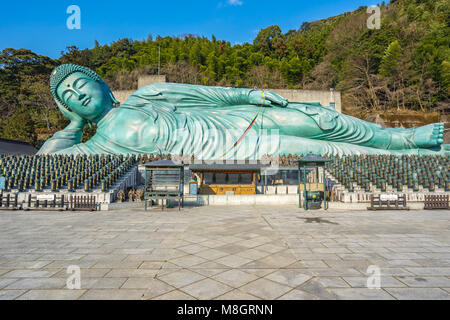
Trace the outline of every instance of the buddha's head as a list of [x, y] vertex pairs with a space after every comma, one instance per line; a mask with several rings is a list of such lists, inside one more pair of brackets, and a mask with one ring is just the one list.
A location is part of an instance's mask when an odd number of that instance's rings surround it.
[[111, 90], [108, 86], [94, 71], [82, 66], [71, 64], [65, 64], [59, 66], [52, 71], [50, 78], [50, 88], [52, 93], [59, 108], [64, 108], [66, 112], [70, 112], [75, 113], [86, 120], [92, 121], [96, 119], [109, 108], [120, 104], [114, 97]]

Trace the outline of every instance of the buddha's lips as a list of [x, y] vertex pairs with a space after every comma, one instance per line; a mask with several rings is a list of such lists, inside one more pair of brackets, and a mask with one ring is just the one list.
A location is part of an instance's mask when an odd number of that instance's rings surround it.
[[87, 98], [83, 101], [82, 105], [84, 106], [87, 106], [91, 100], [91, 98]]

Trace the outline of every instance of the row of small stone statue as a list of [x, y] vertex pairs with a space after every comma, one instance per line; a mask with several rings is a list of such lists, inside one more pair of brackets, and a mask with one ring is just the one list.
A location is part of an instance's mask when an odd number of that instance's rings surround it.
[[121, 203], [122, 202], [126, 201], [128, 199], [129, 202], [140, 202], [144, 200], [144, 189], [135, 189], [131, 188], [127, 194], [124, 190], [120, 190], [117, 195], [117, 201]]

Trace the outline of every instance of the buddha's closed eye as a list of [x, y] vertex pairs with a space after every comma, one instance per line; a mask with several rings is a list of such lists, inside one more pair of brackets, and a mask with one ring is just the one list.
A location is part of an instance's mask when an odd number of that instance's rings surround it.
[[82, 78], [77, 80], [76, 80], [73, 85], [74, 88], [80, 89], [85, 86], [88, 82], [90, 80]]
[[71, 99], [73, 95], [73, 91], [65, 91], [63, 94], [62, 100], [67, 103], [68, 102], [70, 101], [70, 97]]

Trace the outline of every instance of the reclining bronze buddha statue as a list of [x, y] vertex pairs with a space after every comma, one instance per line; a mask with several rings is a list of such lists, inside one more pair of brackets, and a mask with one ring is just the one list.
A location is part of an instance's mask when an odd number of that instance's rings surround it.
[[[57, 67], [52, 73], [50, 79], [50, 89], [60, 110], [71, 122], [66, 128], [54, 134], [40, 149], [39, 154], [164, 154], [193, 155], [201, 159], [257, 159], [266, 154], [328, 154], [332, 155], [381, 154], [449, 154], [449, 145], [443, 145], [444, 124], [438, 123], [412, 129], [392, 128], [383, 128], [375, 124], [342, 114], [329, 107], [309, 103], [291, 102], [275, 93], [242, 88], [213, 87], [170, 83], [159, 83], [144, 87], [136, 91], [121, 106], [114, 97], [110, 88], [94, 71], [78, 65], [66, 64]], [[86, 123], [94, 123], [98, 126], [95, 135], [85, 143], [81, 143], [81, 137]]]

